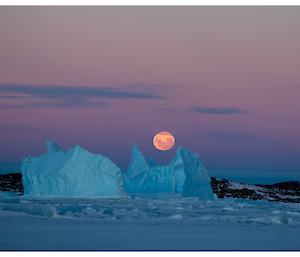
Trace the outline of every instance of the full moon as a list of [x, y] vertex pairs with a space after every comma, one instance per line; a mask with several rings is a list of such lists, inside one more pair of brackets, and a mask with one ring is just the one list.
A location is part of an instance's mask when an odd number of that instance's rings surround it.
[[170, 133], [165, 131], [164, 131], [157, 133], [153, 138], [153, 144], [158, 150], [165, 151], [171, 149], [175, 144], [175, 140], [174, 136]]

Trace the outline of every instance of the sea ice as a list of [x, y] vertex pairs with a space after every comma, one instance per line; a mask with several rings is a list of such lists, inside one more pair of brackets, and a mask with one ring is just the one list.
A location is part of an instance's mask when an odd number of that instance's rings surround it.
[[123, 176], [119, 168], [110, 160], [100, 154], [93, 154], [77, 145], [66, 152], [53, 142], [47, 142], [47, 153], [39, 157], [30, 157], [24, 158], [21, 166], [22, 178], [24, 189], [24, 195], [31, 196], [116, 196], [125, 195], [123, 188]]
[[154, 198], [123, 198], [56, 198], [46, 199], [34, 197], [0, 197], [0, 251], [66, 250], [70, 251], [81, 250], [132, 250], [157, 250], [194, 250], [250, 251], [300, 250], [300, 207], [298, 203], [286, 203], [227, 198], [214, 201], [202, 201], [192, 197], [183, 197], [179, 195], [166, 198], [163, 194]]
[[161, 166], [155, 166], [153, 159], [145, 159], [137, 145], [134, 142], [132, 149], [132, 157], [130, 165], [125, 175], [124, 189], [128, 194], [137, 193], [165, 193], [169, 192], [182, 193], [182, 196], [187, 197], [199, 197], [200, 200], [213, 200], [214, 198], [210, 184], [211, 180], [207, 171], [200, 161], [198, 154], [191, 155], [189, 148], [186, 148], [185, 153], [182, 147], [178, 148], [175, 158], [171, 161], [169, 165]]

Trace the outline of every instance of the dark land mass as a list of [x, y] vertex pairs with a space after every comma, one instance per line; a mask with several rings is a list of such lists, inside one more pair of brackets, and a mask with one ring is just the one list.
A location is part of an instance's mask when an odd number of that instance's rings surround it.
[[22, 174], [20, 173], [10, 173], [12, 174], [0, 175], [0, 191], [8, 191], [16, 194], [23, 195], [24, 191], [24, 190], [22, 182]]
[[[263, 200], [277, 202], [296, 203], [300, 203], [300, 184], [298, 181], [294, 181], [277, 183], [272, 185], [249, 184], [223, 179], [215, 178], [211, 177], [211, 186], [213, 191], [219, 199], [231, 197], [236, 198], [241, 198], [253, 200]], [[0, 175], [0, 191], [8, 191], [19, 195], [23, 195], [24, 191], [22, 180], [22, 173], [11, 173], [13, 174]]]
[[211, 178], [211, 186], [213, 191], [217, 196], [219, 198], [226, 198], [230, 197], [237, 198], [241, 198], [253, 200], [265, 200], [275, 202], [300, 203], [300, 183], [297, 181], [284, 182], [278, 183], [271, 185], [249, 184], [234, 181], [223, 179], [215, 178]]

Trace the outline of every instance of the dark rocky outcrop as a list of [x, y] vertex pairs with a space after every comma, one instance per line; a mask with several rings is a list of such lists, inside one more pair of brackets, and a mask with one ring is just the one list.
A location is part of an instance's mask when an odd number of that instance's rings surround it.
[[264, 200], [276, 202], [283, 202], [300, 203], [300, 183], [297, 181], [284, 182], [278, 183], [271, 185], [249, 184], [223, 179], [215, 178], [211, 178], [211, 186], [213, 191], [217, 196], [219, 198], [228, 198], [228, 197], [249, 199], [254, 200]]
[[16, 194], [22, 195], [24, 191], [24, 190], [22, 182], [22, 174], [20, 173], [13, 173], [5, 175], [0, 175], [0, 191], [9, 191]]

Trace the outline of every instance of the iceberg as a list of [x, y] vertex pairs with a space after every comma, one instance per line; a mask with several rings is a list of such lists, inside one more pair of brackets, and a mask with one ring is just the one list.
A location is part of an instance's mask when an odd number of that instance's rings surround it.
[[214, 198], [212, 189], [210, 184], [211, 180], [207, 171], [200, 161], [198, 154], [191, 155], [189, 148], [184, 151], [181, 145], [177, 150], [175, 158], [171, 161], [169, 165], [161, 166], [155, 166], [155, 163], [153, 159], [146, 159], [136, 144], [133, 142], [132, 153], [132, 157], [130, 165], [124, 176], [124, 189], [127, 194], [142, 193], [182, 193], [182, 197], [197, 197], [201, 200], [213, 200]]
[[21, 166], [22, 180], [24, 188], [24, 195], [31, 196], [118, 196], [126, 195], [123, 188], [124, 182], [123, 176], [119, 168], [110, 160], [100, 154], [93, 154], [77, 145], [66, 152], [61, 149], [58, 145], [53, 142], [47, 142], [47, 153], [39, 157], [28, 157], [24, 158]]
[[132, 156], [130, 165], [127, 171], [124, 176], [124, 189], [126, 193], [151, 193], [172, 192], [174, 191], [175, 183], [175, 179], [172, 175], [172, 171], [170, 166], [156, 166], [154, 161], [152, 158], [148, 159], [144, 158], [141, 151], [135, 143], [133, 143], [132, 152]]
[[168, 165], [162, 166], [156, 166], [155, 162], [152, 158], [146, 159], [137, 145], [133, 142], [131, 163], [126, 173], [124, 173], [110, 160], [100, 154], [93, 154], [77, 145], [73, 148], [67, 151], [62, 150], [55, 142], [47, 142], [47, 153], [39, 157], [28, 157], [24, 158], [21, 166], [22, 180], [24, 188], [24, 195], [29, 196], [53, 196], [57, 197], [72, 196], [82, 197], [97, 196], [127, 196], [128, 194], [145, 193], [181, 193], [183, 197], [197, 197], [202, 200], [213, 200], [214, 198], [212, 189], [210, 184], [211, 180], [207, 171], [200, 161], [198, 154], [191, 154], [189, 148], [184, 151], [182, 147], [178, 148], [175, 158]]
[[173, 167], [174, 174], [178, 181], [180, 186], [177, 190], [182, 193], [182, 197], [199, 197], [200, 200], [213, 200], [214, 198], [213, 192], [210, 183], [211, 183], [211, 179], [206, 169], [200, 161], [198, 153], [192, 155], [188, 147], [186, 149], [184, 153], [182, 146], [177, 149], [176, 158], [171, 161], [170, 166]]

